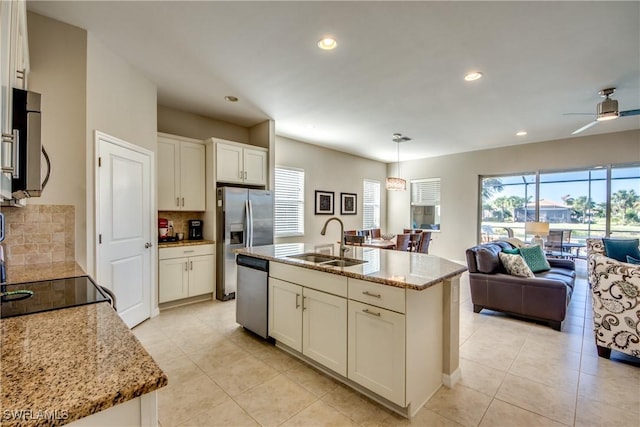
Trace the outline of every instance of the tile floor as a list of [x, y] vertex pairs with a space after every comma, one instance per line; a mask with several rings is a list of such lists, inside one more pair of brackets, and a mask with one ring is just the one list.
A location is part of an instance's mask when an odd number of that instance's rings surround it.
[[159, 391], [159, 420], [162, 427], [180, 426], [402, 426], [411, 424], [418, 426], [640, 426], [640, 364], [634, 359], [615, 352], [611, 361], [598, 358], [593, 342], [590, 301], [584, 263], [577, 265], [580, 276], [570, 306], [565, 328], [561, 333], [544, 326], [485, 310], [479, 314], [473, 313], [466, 274], [461, 280], [462, 288], [460, 346], [462, 381], [452, 389], [442, 387], [410, 423], [250, 334], [235, 323], [235, 302], [206, 302], [168, 310], [134, 328], [134, 333], [169, 376], [169, 385]]

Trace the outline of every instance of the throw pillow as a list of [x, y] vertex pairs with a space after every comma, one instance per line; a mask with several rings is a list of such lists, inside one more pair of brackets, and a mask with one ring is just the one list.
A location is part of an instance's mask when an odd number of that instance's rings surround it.
[[518, 248], [508, 249], [504, 248], [503, 247], [502, 252], [507, 254], [518, 255], [520, 254], [520, 250]]
[[626, 261], [627, 263], [636, 264], [636, 265], [640, 265], [640, 259], [635, 258], [628, 255], [627, 254]]
[[627, 262], [627, 255], [637, 259], [640, 259], [639, 239], [612, 239], [602, 238], [606, 256], [622, 262]]
[[533, 273], [551, 270], [551, 266], [547, 260], [541, 247], [537, 245], [533, 246], [523, 247], [519, 249], [521, 255], [524, 260]]
[[508, 273], [511, 275], [521, 277], [534, 278], [535, 276], [524, 260], [520, 255], [507, 254], [500, 251], [499, 256], [500, 260]]

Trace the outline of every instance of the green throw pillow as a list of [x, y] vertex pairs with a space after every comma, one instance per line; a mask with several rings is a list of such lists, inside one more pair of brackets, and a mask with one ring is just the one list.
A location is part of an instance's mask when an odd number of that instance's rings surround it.
[[612, 239], [602, 238], [605, 250], [606, 256], [622, 262], [627, 262], [627, 255], [637, 259], [640, 259], [639, 239]]
[[626, 261], [627, 263], [636, 264], [636, 265], [640, 265], [640, 259], [635, 258], [628, 255], [627, 254]]
[[520, 253], [519, 249], [517, 248], [509, 249], [503, 248], [502, 251], [503, 253], [515, 255], [519, 255]]
[[550, 270], [550, 265], [545, 256], [541, 247], [537, 245], [531, 246], [521, 247], [519, 250], [521, 255], [533, 273], [541, 272]]

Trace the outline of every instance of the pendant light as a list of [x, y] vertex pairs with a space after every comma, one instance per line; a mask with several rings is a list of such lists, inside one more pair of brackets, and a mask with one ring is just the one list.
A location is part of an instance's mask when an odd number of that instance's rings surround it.
[[400, 168], [399, 163], [400, 159], [399, 154], [399, 143], [411, 140], [412, 139], [399, 133], [393, 133], [393, 140], [397, 145], [397, 177], [388, 177], [386, 180], [386, 189], [393, 191], [402, 191], [406, 190], [406, 180], [400, 178]]

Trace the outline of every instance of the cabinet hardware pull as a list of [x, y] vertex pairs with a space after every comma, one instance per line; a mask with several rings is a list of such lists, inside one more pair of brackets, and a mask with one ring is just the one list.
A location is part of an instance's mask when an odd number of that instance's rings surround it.
[[243, 171], [239, 171], [239, 178], [242, 179], [243, 177]]
[[182, 206], [183, 208], [185, 204], [184, 197], [182, 199]]
[[306, 301], [307, 297], [303, 296], [302, 303], [302, 309], [303, 311], [306, 310], [305, 303], [305, 299]]
[[195, 250], [184, 250], [183, 253], [191, 253], [195, 252]]
[[368, 291], [363, 291], [362, 294], [373, 297], [377, 298], [381, 298], [381, 294], [375, 294], [371, 293]]
[[367, 309], [365, 309], [361, 310], [365, 313], [379, 317], [381, 316], [381, 313], [379, 312], [373, 312]]
[[19, 70], [16, 70], [16, 78], [20, 79], [24, 79], [25, 75], [25, 70], [23, 69]]
[[247, 177], [247, 173], [245, 170], [244, 174], [244, 178], [246, 181]]
[[180, 200], [179, 196], [176, 200], [176, 204], [179, 208], [180, 204]]
[[188, 271], [188, 262], [185, 262], [185, 271]]
[[194, 262], [190, 261], [190, 270], [193, 270], [193, 263]]
[[296, 308], [297, 310], [300, 306], [299, 301], [300, 294], [296, 294]]

